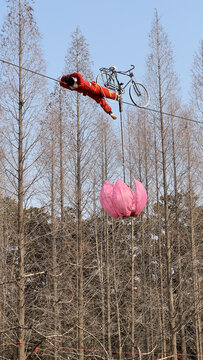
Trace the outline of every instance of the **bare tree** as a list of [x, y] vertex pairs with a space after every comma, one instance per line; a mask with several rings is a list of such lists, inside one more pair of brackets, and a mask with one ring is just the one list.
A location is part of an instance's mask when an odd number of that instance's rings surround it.
[[[187, 163], [188, 161], [188, 190], [189, 200], [188, 198], [189, 206], [189, 215], [190, 233], [191, 249], [192, 271], [193, 284], [194, 298], [195, 324], [196, 343], [197, 355], [202, 355], [202, 341], [201, 320], [201, 302], [199, 290], [200, 290], [200, 282], [198, 272], [197, 250], [197, 246], [195, 242], [195, 236], [194, 213], [194, 194], [192, 176], [191, 167], [192, 169], [191, 161], [192, 153], [191, 155], [192, 150], [191, 139], [191, 130], [188, 125], [186, 135]], [[190, 131], [190, 136], [189, 134]]]
[[171, 240], [169, 228], [168, 199], [167, 169], [166, 142], [166, 128], [164, 122], [163, 110], [167, 103], [167, 99], [175, 92], [177, 81], [176, 77], [173, 71], [173, 58], [170, 44], [164, 31], [160, 23], [157, 12], [155, 10], [155, 15], [150, 36], [150, 42], [152, 51], [149, 57], [148, 64], [149, 73], [151, 74], [151, 80], [153, 79], [154, 84], [151, 88], [152, 100], [159, 108], [160, 112], [160, 118], [159, 116], [160, 124], [161, 147], [162, 155], [162, 163], [164, 207], [164, 227], [166, 246], [167, 281], [169, 305], [170, 332], [171, 336], [171, 347], [173, 354], [177, 353], [176, 335], [175, 326], [175, 318], [174, 297], [173, 290], [172, 269], [171, 246]]
[[[189, 133], [191, 128], [188, 125], [187, 130], [187, 150], [188, 172], [188, 185], [189, 193], [190, 215], [191, 239], [192, 262], [193, 266], [193, 279], [194, 295], [195, 317], [196, 339], [197, 353], [202, 355], [202, 334], [200, 314], [201, 308], [201, 298], [199, 293], [200, 287], [199, 283], [198, 270], [195, 240], [194, 233], [194, 214], [193, 210], [194, 208], [193, 187], [192, 170], [191, 172], [192, 165], [191, 152], [193, 148]], [[192, 72], [192, 93], [191, 102], [194, 106], [194, 110], [199, 119], [202, 120], [203, 112], [203, 88], [202, 84], [203, 80], [203, 40], [201, 40], [199, 48], [194, 57]], [[195, 137], [199, 143], [199, 138], [196, 133]], [[198, 150], [197, 157], [198, 159], [199, 152]], [[200, 167], [201, 170], [201, 164]]]
[[[88, 109], [91, 114], [91, 110], [89, 106], [84, 107], [84, 104], [79, 93], [70, 94], [68, 91], [67, 98], [72, 98], [72, 112], [71, 110], [72, 119], [75, 123], [72, 128], [74, 132], [72, 143], [73, 164], [75, 171], [74, 176], [75, 188], [74, 205], [77, 215], [77, 275], [78, 307], [77, 305], [78, 313], [78, 345], [81, 359], [84, 360], [84, 331], [85, 323], [84, 316], [85, 312], [84, 287], [84, 240], [82, 225], [83, 197], [84, 193], [82, 190], [86, 183], [87, 169], [87, 164], [90, 158], [85, 145], [85, 137], [90, 137], [90, 118], [88, 113]], [[75, 71], [81, 73], [86, 78], [92, 78], [90, 55], [89, 56], [88, 46], [84, 37], [78, 27], [72, 35], [72, 42], [66, 58], [66, 71], [70, 73]], [[87, 103], [87, 99], [85, 99], [86, 105]]]
[[[18, 69], [4, 64], [2, 69], [5, 93], [3, 102], [3, 106], [8, 123], [9, 131], [6, 132], [4, 144], [6, 146], [4, 155], [5, 159], [5, 172], [10, 186], [6, 189], [17, 198], [18, 208], [18, 219], [16, 252], [15, 253], [17, 268], [15, 275], [18, 291], [18, 340], [19, 360], [25, 360], [25, 311], [26, 307], [25, 290], [25, 261], [24, 210], [25, 202], [30, 200], [34, 183], [39, 175], [37, 172], [31, 172], [31, 167], [33, 170], [38, 156], [36, 151], [36, 147], [39, 136], [33, 133], [35, 125], [37, 121], [33, 112], [34, 107], [39, 104], [40, 86], [44, 85], [44, 81], [36, 79], [34, 74], [30, 75], [22, 70], [22, 66], [32, 66], [33, 70], [38, 71], [45, 68], [41, 59], [41, 52], [38, 44], [40, 36], [35, 22], [33, 16], [33, 10], [28, 0], [13, 0], [8, 1], [9, 11], [7, 19], [3, 26], [3, 31], [1, 39], [1, 51], [4, 58], [18, 65]], [[40, 109], [38, 112], [38, 120], [40, 120]]]
[[203, 59], [203, 39], [200, 43], [199, 49], [198, 50], [195, 54], [193, 63], [192, 72], [192, 88], [191, 105], [199, 119], [202, 121], [203, 111], [203, 88], [202, 84], [203, 80], [203, 69], [202, 65]]

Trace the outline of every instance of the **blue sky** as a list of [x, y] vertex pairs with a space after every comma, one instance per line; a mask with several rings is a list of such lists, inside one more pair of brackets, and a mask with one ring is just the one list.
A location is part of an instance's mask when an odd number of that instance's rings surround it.
[[[179, 77], [182, 90], [183, 103], [187, 101], [191, 82], [191, 70], [194, 54], [198, 49], [200, 42], [203, 38], [203, 0], [105, 0], [101, 1], [93, 0], [35, 0], [34, 5], [34, 15], [38, 25], [42, 38], [41, 45], [44, 55], [44, 59], [47, 65], [47, 75], [58, 78], [63, 72], [65, 56], [70, 45], [71, 40], [70, 36], [78, 26], [86, 39], [89, 46], [90, 54], [94, 64], [93, 70], [96, 75], [100, 67], [114, 65], [121, 70], [128, 69], [131, 64], [135, 64], [136, 68], [135, 74], [138, 81], [142, 81], [146, 70], [145, 60], [150, 51], [149, 44], [149, 35], [154, 15], [154, 9], [156, 8], [161, 19], [161, 23], [171, 43], [174, 52], [175, 70]], [[7, 13], [6, 0], [0, 0], [0, 29]]]

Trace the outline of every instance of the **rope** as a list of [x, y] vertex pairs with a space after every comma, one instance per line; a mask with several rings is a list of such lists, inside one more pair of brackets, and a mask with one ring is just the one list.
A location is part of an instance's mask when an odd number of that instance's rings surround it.
[[[31, 70], [8, 61], [3, 59], [0, 59], [0, 62], [16, 67], [40, 76], [57, 82], [60, 83], [60, 80], [54, 78], [38, 72]], [[181, 116], [168, 113], [164, 112], [161, 112], [165, 115], [177, 118], [188, 121], [198, 123], [202, 125], [203, 125], [203, 121], [200, 121], [188, 118]], [[160, 113], [160, 110], [158, 110], [150, 108], [143, 108], [141, 109], [151, 111], [153, 112]], [[125, 102], [123, 101], [124, 104], [130, 105], [135, 107], [135, 105], [131, 103]]]
[[0, 62], [5, 63], [12, 66], [23, 69], [24, 70], [40, 76], [46, 78], [47, 78], [60, 83], [60, 80], [54, 78], [41, 73], [39, 73], [37, 72], [26, 68], [10, 62], [2, 59], [0, 59]]
[[123, 173], [123, 180], [125, 184], [125, 157], [124, 142], [124, 138], [123, 121], [122, 114], [123, 110], [122, 103], [122, 96], [120, 93], [119, 103], [120, 119], [121, 135], [121, 141], [122, 153], [122, 157]]
[[[198, 123], [202, 125], [203, 125], [203, 121], [200, 121], [184, 117], [185, 116], [175, 115], [170, 113], [164, 112], [162, 110], [162, 114], [165, 115], [173, 117], [180, 118], [180, 119], [192, 122]], [[148, 107], [147, 108], [143, 107], [142, 109], [144, 110], [148, 110], [153, 112], [160, 113], [160, 110], [153, 109]], [[124, 102], [122, 103], [124, 103], [128, 105], [135, 106], [134, 104], [122, 101]]]

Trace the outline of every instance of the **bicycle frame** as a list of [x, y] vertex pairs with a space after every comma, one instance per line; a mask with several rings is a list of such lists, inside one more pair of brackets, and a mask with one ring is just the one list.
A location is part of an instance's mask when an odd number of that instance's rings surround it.
[[[105, 68], [100, 68], [99, 70], [107, 75], [109, 75], [112, 79], [114, 83], [114, 85], [108, 82], [108, 79], [106, 85], [113, 90], [118, 90], [120, 94], [123, 94], [125, 91], [125, 89], [131, 82], [135, 84], [136, 82], [134, 78], [134, 73], [133, 75], [132, 70], [136, 67], [133, 65], [131, 65], [131, 67], [129, 70], [125, 71], [116, 71], [116, 69], [115, 67]], [[125, 85], [121, 82], [118, 79], [117, 73], [118, 74], [119, 74], [130, 77], [130, 79]], [[122, 86], [123, 85], [125, 86]]]
[[[126, 71], [118, 71], [117, 72], [116, 67], [104, 68], [100, 68], [100, 74], [98, 74], [96, 81], [98, 84], [98, 80], [100, 76], [102, 81], [102, 82], [105, 87], [115, 92], [119, 95], [125, 94], [125, 90], [128, 86], [130, 83], [129, 90], [129, 95], [134, 105], [141, 108], [145, 108], [149, 103], [150, 99], [150, 96], [148, 91], [145, 85], [136, 81], [134, 77], [132, 70], [136, 67], [132, 64], [130, 69]], [[126, 82], [121, 82], [119, 78], [118, 80], [118, 75], [122, 75], [126, 76], [131, 79]]]
[[[137, 96], [141, 96], [141, 94], [136, 84], [136, 79], [135, 81], [134, 74], [133, 75], [132, 70], [136, 67], [133, 65], [130, 66], [132, 67], [128, 70], [123, 72], [124, 71], [115, 71], [116, 76], [115, 74], [115, 76], [118, 84], [120, 88], [122, 94], [122, 91], [128, 86], [130, 82], [131, 83], [134, 85], [134, 88], [137, 94]], [[130, 79], [122, 88], [121, 85], [123, 85], [123, 83], [119, 83], [117, 76], [117, 74], [125, 75], [130, 77]]]

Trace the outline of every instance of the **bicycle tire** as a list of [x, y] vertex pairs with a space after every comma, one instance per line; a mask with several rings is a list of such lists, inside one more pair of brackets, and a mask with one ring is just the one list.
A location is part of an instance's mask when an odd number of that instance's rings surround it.
[[150, 96], [148, 91], [146, 87], [142, 84], [137, 82], [136, 83], [132, 83], [129, 89], [129, 93], [131, 100], [135, 106], [139, 107], [140, 108], [146, 108], [149, 104], [150, 100]]
[[114, 79], [112, 75], [107, 73], [103, 71], [102, 71], [97, 75], [96, 80], [96, 82], [97, 84], [105, 87], [115, 92], [117, 92], [117, 87]]

